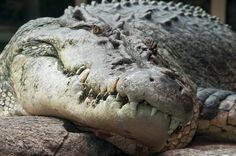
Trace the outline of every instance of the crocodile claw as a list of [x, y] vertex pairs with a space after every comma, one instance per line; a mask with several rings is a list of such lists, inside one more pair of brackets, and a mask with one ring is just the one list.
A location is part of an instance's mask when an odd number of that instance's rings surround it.
[[154, 108], [153, 106], [151, 113], [151, 117], [155, 115], [157, 112], [157, 108]]

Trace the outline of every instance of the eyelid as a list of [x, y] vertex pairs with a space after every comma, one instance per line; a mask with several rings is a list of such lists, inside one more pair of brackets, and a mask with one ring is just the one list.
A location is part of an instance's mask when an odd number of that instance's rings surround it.
[[73, 29], [77, 29], [75, 30], [79, 29], [83, 29], [89, 31], [92, 29], [91, 25], [83, 23], [77, 23], [73, 25], [69, 28]]

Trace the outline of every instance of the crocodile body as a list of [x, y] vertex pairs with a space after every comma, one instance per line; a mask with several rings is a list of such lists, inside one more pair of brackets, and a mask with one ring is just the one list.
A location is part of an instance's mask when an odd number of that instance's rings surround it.
[[42, 18], [31, 21], [21, 27], [13, 37], [0, 56], [0, 115], [6, 116], [11, 115], [40, 115], [61, 117], [71, 120], [80, 126], [99, 134], [106, 134], [106, 140], [114, 144], [129, 154], [143, 153], [148, 154], [186, 146], [195, 134], [199, 122], [199, 132], [215, 137], [220, 140], [229, 141], [236, 141], [236, 106], [234, 102], [236, 98], [235, 90], [236, 74], [235, 70], [236, 64], [236, 34], [227, 26], [223, 24], [216, 18], [209, 15], [200, 8], [187, 5], [181, 3], [148, 1], [126, 1], [109, 3], [104, 1], [100, 4], [82, 5], [78, 7], [70, 7], [66, 9], [64, 15], [58, 18]]

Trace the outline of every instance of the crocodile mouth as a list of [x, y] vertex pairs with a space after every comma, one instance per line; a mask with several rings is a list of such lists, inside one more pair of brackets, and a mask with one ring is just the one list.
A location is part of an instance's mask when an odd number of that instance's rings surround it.
[[[188, 108], [187, 112], [182, 113], [181, 116], [179, 116], [173, 113], [166, 111], [155, 104], [165, 105], [166, 100], [157, 99], [156, 103], [151, 103], [144, 98], [137, 102], [133, 102], [128, 95], [121, 91], [120, 92], [119, 86], [122, 81], [121, 78], [115, 78], [109, 89], [108, 88], [104, 91], [98, 91], [91, 86], [90, 87], [88, 79], [90, 72], [89, 68], [83, 68], [83, 72], [79, 69], [80, 72], [74, 72], [78, 74], [80, 81], [81, 90], [78, 94], [78, 105], [83, 105], [88, 111], [92, 121], [77, 123], [82, 126], [88, 127], [95, 130], [100, 130], [104, 131], [109, 134], [117, 134], [136, 141], [153, 148], [158, 147], [160, 151], [164, 146], [164, 142], [166, 142], [171, 135], [176, 134], [180, 134], [184, 126], [188, 121], [193, 120], [191, 117], [193, 108]], [[146, 134], [142, 132], [142, 125], [145, 130]], [[106, 114], [110, 119], [100, 114]], [[180, 92], [184, 89], [181, 86], [179, 90]], [[161, 140], [154, 140], [153, 137]], [[154, 81], [151, 77], [150, 82]], [[191, 98], [189, 103], [193, 102]], [[189, 131], [194, 131], [194, 129], [190, 129]], [[188, 139], [192, 137], [193, 133]], [[99, 121], [96, 119], [100, 118]], [[189, 97], [185, 97], [189, 99]], [[172, 102], [174, 102], [174, 98]]]
[[116, 89], [117, 85], [119, 79], [117, 77], [117, 81], [116, 81], [112, 84], [112, 88], [110, 92], [100, 92], [98, 93], [94, 91], [92, 87], [86, 86], [86, 80], [83, 81], [85, 82], [80, 84], [83, 86], [83, 90], [79, 93], [79, 103], [83, 103], [88, 106], [90, 106], [93, 108], [94, 108], [101, 103], [105, 102], [108, 103], [112, 103], [117, 106], [115, 107], [121, 109], [123, 108], [121, 107], [127, 107], [128, 105], [134, 114], [137, 112], [139, 104], [140, 105], [147, 107], [151, 110], [151, 112], [150, 116], [154, 116], [158, 110], [157, 109], [155, 106], [153, 106], [145, 100], [143, 100], [137, 103], [131, 102], [127, 96], [123, 94], [123, 95], [119, 93]]
[[[114, 126], [120, 130], [110, 131], [108, 127], [107, 127], [101, 131], [109, 137], [119, 135], [132, 140], [136, 143], [149, 147], [149, 150], [155, 153], [161, 150], [166, 150], [170, 149], [179, 148], [187, 145], [191, 140], [196, 131], [197, 125], [196, 123], [198, 115], [198, 108], [195, 103], [195, 101], [187, 96], [184, 97], [188, 99], [192, 107], [187, 108], [185, 112], [181, 112], [183, 116], [179, 116], [175, 114], [169, 112], [164, 109], [160, 109], [160, 107], [156, 107], [155, 104], [151, 103], [144, 99], [137, 102], [132, 102], [128, 96], [118, 90], [119, 78], [117, 78], [111, 86], [110, 92], [95, 92], [92, 87], [86, 86], [86, 80], [89, 74], [86, 74], [87, 77], [83, 79], [82, 86], [83, 84], [84, 89], [79, 99], [79, 103], [82, 103], [87, 106], [91, 108], [96, 109], [99, 105], [108, 104], [111, 109], [120, 112], [126, 112], [119, 116], [123, 119], [115, 119], [115, 121], [125, 119]], [[162, 101], [157, 99], [156, 103], [161, 103], [164, 105], [166, 103]], [[126, 147], [122, 147], [119, 142], [117, 146], [121, 148], [126, 150]], [[142, 127], [149, 127], [148, 130], [142, 130]], [[89, 126], [96, 131], [97, 127]], [[183, 87], [180, 87], [180, 92], [184, 91]], [[105, 138], [108, 142], [113, 139]], [[182, 140], [178, 137], [182, 135]], [[116, 144], [112, 140], [111, 143]], [[154, 81], [152, 78], [150, 81]], [[127, 111], [129, 115], [127, 115]]]
[[[114, 79], [110, 86], [110, 88], [103, 89], [103, 91], [95, 89], [91, 86], [89, 86], [87, 80], [89, 76], [90, 72], [90, 69], [85, 67], [86, 66], [83, 66], [80, 68], [75, 72], [66, 75], [72, 76], [77, 75], [78, 75], [80, 80], [79, 81], [82, 88], [82, 90], [78, 93], [79, 97], [78, 104], [83, 103], [88, 106], [90, 106], [94, 108], [98, 106], [100, 103], [107, 102], [112, 102], [116, 103], [117, 107], [121, 109], [125, 106], [129, 105], [129, 106], [131, 110], [134, 114], [138, 111], [138, 106], [142, 105], [142, 106], [146, 107], [151, 110], [149, 116], [153, 116], [159, 111], [160, 111], [170, 116], [176, 115], [169, 113], [169, 112], [162, 109], [161, 109], [154, 104], [150, 102], [144, 98], [137, 101], [136, 102], [130, 99], [130, 97], [126, 95], [126, 93], [120, 91], [120, 89], [117, 89], [120, 78], [118, 77]], [[177, 101], [175, 95], [174, 96], [175, 92], [164, 97], [160, 97], [156, 99], [155, 103], [162, 103], [164, 106], [165, 102], [167, 102], [172, 103], [170, 102], [175, 102]], [[179, 86], [178, 90], [181, 94], [181, 98], [178, 98], [185, 101], [187, 97], [188, 103], [192, 103], [192, 99], [184, 92], [186, 91], [183, 85], [183, 83], [178, 80]], [[184, 107], [186, 113], [191, 111], [192, 109], [191, 104], [188, 105]], [[154, 81], [153, 77], [149, 77], [150, 81]], [[157, 95], [162, 93], [157, 91]]]
[[121, 96], [121, 94], [116, 91], [114, 92], [99, 93], [93, 92], [93, 89], [88, 87], [85, 87], [81, 94], [79, 98], [79, 103], [83, 103], [88, 106], [95, 108], [101, 103], [105, 102], [108, 103], [112, 103], [114, 104], [116, 108], [121, 109], [124, 107], [125, 107], [129, 106], [132, 111], [134, 114], [137, 113], [138, 109], [138, 105], [139, 107], [141, 105], [146, 107], [151, 110], [150, 116], [154, 116], [157, 113], [158, 109], [154, 106], [153, 106], [149, 103], [147, 101], [143, 100], [138, 103], [130, 102], [127, 96]]
[[[167, 112], [163, 111], [154, 105], [148, 102], [147, 100], [143, 99], [136, 102], [131, 101], [127, 95], [118, 91], [117, 89], [119, 78], [119, 77], [116, 78], [110, 86], [111, 88], [101, 92], [102, 91], [95, 91], [92, 86], [86, 85], [88, 84], [86, 81], [89, 75], [90, 71], [90, 69], [83, 66], [81, 71], [81, 68], [74, 72], [76, 74], [79, 75], [80, 83], [80, 87], [81, 85], [82, 89], [78, 94], [79, 96], [78, 103], [82, 103], [89, 107], [96, 108], [99, 104], [104, 102], [108, 103], [112, 103], [117, 106], [115, 107], [121, 109], [124, 107], [130, 107], [130, 109], [133, 115], [134, 115], [138, 112], [138, 108], [140, 105], [147, 108], [149, 110], [151, 110], [149, 114], [150, 116], [151, 117], [155, 115], [158, 111], [164, 113], [168, 116], [172, 116], [174, 114], [170, 114]], [[160, 99], [159, 99], [155, 102], [158, 103], [162, 103], [164, 102]], [[183, 87], [180, 87], [180, 92], [182, 91], [183, 93]], [[66, 75], [73, 76], [74, 74], [72, 73]], [[154, 81], [151, 77], [149, 81]]]

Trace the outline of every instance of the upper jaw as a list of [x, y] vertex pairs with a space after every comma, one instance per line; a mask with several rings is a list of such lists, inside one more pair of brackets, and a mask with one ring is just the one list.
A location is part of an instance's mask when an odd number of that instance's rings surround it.
[[[160, 68], [154, 69], [136, 69], [129, 71], [118, 77], [112, 78], [112, 81], [109, 81], [106, 91], [101, 91], [99, 92], [95, 89], [91, 85], [84, 85], [84, 89], [80, 95], [79, 102], [90, 106], [93, 108], [95, 108], [101, 104], [105, 103], [111, 105], [115, 109], [120, 112], [125, 111], [129, 113], [131, 118], [139, 118], [139, 114], [145, 114], [146, 118], [148, 115], [150, 118], [161, 112], [170, 118], [172, 118], [177, 121], [181, 124], [187, 122], [192, 114], [193, 99], [194, 97], [192, 92], [189, 88], [188, 84], [182, 80], [178, 75], [171, 75], [169, 70]], [[86, 80], [89, 79], [89, 72], [91, 72], [87, 69], [80, 74], [81, 83], [86, 84]]]
[[143, 111], [137, 108], [141, 105], [147, 106], [151, 108], [150, 116], [154, 116], [157, 111], [160, 111], [176, 118], [183, 122], [188, 119], [192, 112], [194, 94], [194, 90], [191, 90], [191, 84], [189, 84], [178, 76], [178, 75], [167, 69], [162, 68], [142, 69], [132, 69], [121, 75], [108, 79], [105, 88], [100, 87], [100, 89], [94, 88], [93, 85], [89, 85], [88, 82], [97, 78], [91, 78], [91, 71], [85, 67], [80, 67], [84, 69], [82, 69], [75, 73], [79, 74], [80, 85], [82, 85], [83, 91], [80, 92], [79, 102], [91, 103], [95, 108], [100, 102], [114, 100], [119, 103], [120, 108], [127, 104], [128, 104], [134, 114], [138, 111]]

